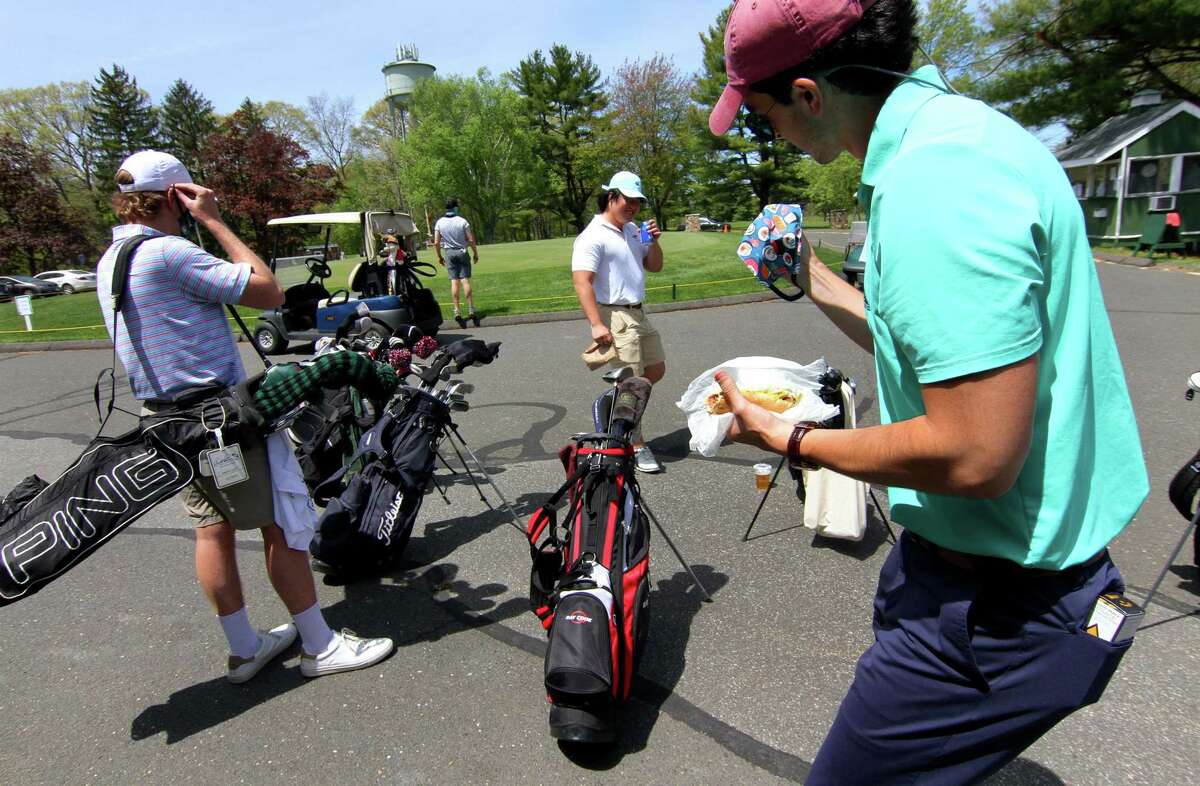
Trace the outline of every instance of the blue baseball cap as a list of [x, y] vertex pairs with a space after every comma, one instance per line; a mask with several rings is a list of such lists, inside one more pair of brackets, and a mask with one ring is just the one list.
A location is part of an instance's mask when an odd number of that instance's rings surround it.
[[799, 249], [801, 240], [802, 212], [800, 206], [792, 204], [769, 204], [749, 225], [737, 250], [738, 256], [763, 286], [772, 286], [776, 280], [782, 277], [788, 279], [797, 272], [799, 265]]
[[620, 171], [613, 175], [608, 184], [601, 187], [605, 191], [617, 190], [627, 197], [646, 200], [646, 198], [642, 191], [642, 182], [640, 176], [628, 171]]

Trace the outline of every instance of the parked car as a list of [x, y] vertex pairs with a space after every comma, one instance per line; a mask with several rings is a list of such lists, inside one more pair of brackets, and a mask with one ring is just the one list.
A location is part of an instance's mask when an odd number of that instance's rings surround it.
[[6, 302], [12, 299], [15, 295], [20, 294], [12, 283], [6, 281], [0, 280], [0, 302]]
[[65, 294], [72, 294], [78, 291], [94, 291], [97, 287], [95, 273], [79, 270], [56, 270], [43, 272], [36, 275], [35, 278], [57, 284]]
[[13, 295], [28, 295], [39, 297], [61, 294], [62, 291], [58, 284], [23, 275], [0, 276], [0, 282], [6, 282], [13, 286]]
[[854, 221], [851, 225], [844, 256], [842, 272], [847, 282], [861, 289], [865, 265], [861, 257], [866, 238], [867, 222], [863, 221]]
[[[707, 217], [700, 216], [699, 221], [699, 225], [700, 231], [721, 231], [724, 224], [729, 222], [719, 222]], [[686, 220], [677, 226], [677, 231], [686, 231], [687, 227]]]

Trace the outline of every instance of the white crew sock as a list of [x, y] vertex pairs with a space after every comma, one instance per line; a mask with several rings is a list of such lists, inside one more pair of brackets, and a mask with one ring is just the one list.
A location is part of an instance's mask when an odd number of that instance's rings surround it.
[[241, 658], [251, 658], [255, 656], [260, 645], [259, 634], [250, 624], [246, 607], [244, 606], [232, 614], [218, 617], [228, 642], [232, 654]]
[[334, 639], [335, 634], [328, 625], [318, 604], [314, 603], [311, 607], [292, 616], [302, 641], [303, 650], [310, 655], [319, 655], [327, 650]]

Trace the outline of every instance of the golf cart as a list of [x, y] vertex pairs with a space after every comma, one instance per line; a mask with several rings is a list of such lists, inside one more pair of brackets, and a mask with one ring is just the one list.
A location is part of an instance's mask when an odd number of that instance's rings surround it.
[[[262, 311], [254, 331], [254, 340], [265, 353], [272, 354], [285, 352], [289, 341], [312, 342], [323, 336], [333, 336], [352, 321], [368, 314], [374, 324], [365, 338], [376, 342], [385, 340], [398, 330], [414, 326], [427, 336], [435, 336], [442, 322], [440, 308], [432, 292], [421, 284], [418, 276], [430, 277], [435, 274], [434, 266], [416, 261], [416, 248], [420, 233], [409, 215], [392, 211], [367, 211], [313, 214], [271, 219], [268, 223], [273, 232], [270, 266], [273, 272], [286, 265], [301, 264], [308, 273], [307, 281], [285, 288], [285, 301], [281, 307]], [[333, 275], [329, 265], [332, 229], [338, 225], [356, 225], [360, 227], [362, 261], [351, 269], [345, 287], [329, 291], [325, 282]], [[310, 255], [295, 257], [280, 256], [281, 235], [296, 227], [325, 229], [322, 250]], [[378, 239], [385, 234], [394, 235], [402, 243], [395, 268], [386, 267]]]

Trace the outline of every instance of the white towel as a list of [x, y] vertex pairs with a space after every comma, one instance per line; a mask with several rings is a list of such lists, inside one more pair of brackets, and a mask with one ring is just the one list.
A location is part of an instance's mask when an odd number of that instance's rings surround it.
[[[858, 541], [862, 539], [866, 526], [866, 487], [864, 483], [826, 469], [804, 471], [805, 494], [804, 523], [806, 527], [814, 529], [822, 536]], [[856, 428], [854, 392], [848, 382], [843, 382], [841, 389], [846, 428]]]
[[266, 441], [272, 483], [273, 501], [276, 523], [283, 531], [289, 548], [299, 551], [306, 551], [314, 535], [318, 518], [317, 509], [311, 498], [290, 441], [282, 431], [267, 436]]

